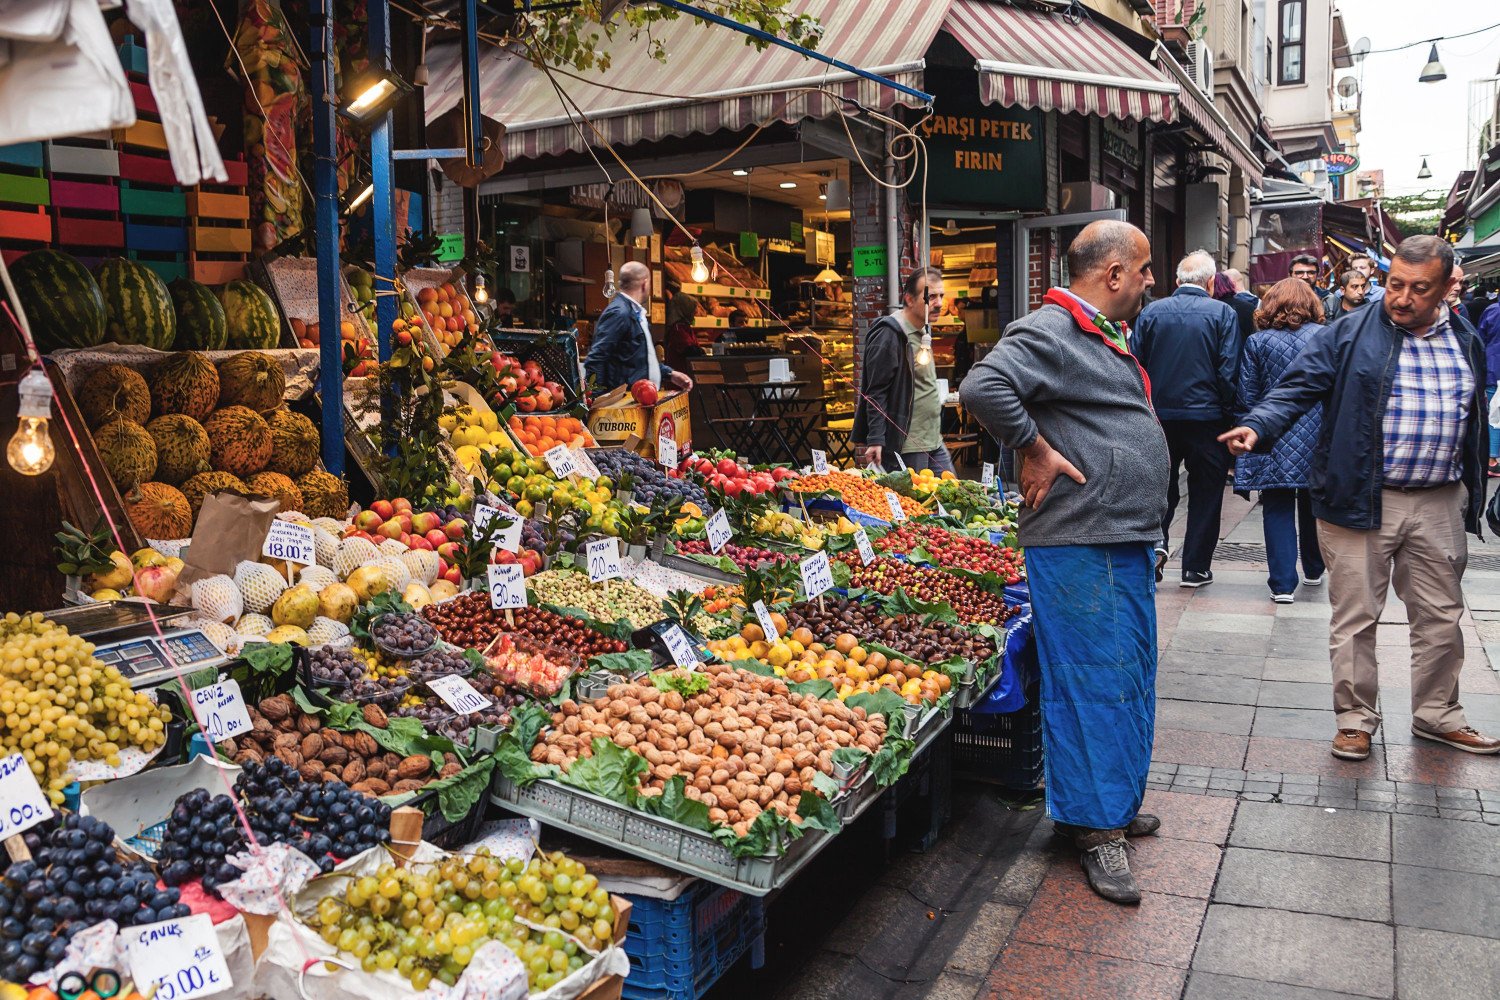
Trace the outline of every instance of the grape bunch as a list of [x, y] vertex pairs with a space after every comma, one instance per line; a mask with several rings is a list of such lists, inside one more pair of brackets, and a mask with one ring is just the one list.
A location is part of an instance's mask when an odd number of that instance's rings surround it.
[[607, 449], [593, 455], [595, 464], [603, 475], [617, 481], [622, 473], [629, 473], [634, 479], [633, 493], [635, 500], [647, 506], [652, 506], [654, 501], [664, 501], [673, 496], [682, 497], [683, 501], [694, 503], [701, 509], [707, 509], [709, 505], [706, 495], [701, 485], [687, 480], [669, 478], [659, 466], [630, 451], [623, 449]]
[[530, 992], [546, 990], [589, 962], [592, 952], [608, 946], [613, 941], [613, 907], [608, 893], [582, 864], [558, 852], [526, 862], [518, 858], [501, 860], [482, 847], [471, 856], [449, 856], [437, 864], [399, 869], [387, 864], [371, 875], [352, 880], [342, 894], [323, 897], [310, 920], [325, 942], [353, 956], [367, 972], [394, 970], [420, 992], [434, 980], [453, 986], [483, 944], [498, 939], [525, 963]]
[[437, 632], [419, 614], [413, 613], [386, 614], [377, 622], [372, 630], [372, 635], [377, 644], [393, 654], [416, 656], [429, 650], [438, 640]]
[[309, 672], [314, 683], [319, 686], [345, 687], [364, 679], [367, 675], [365, 667], [349, 649], [336, 649], [325, 645], [314, 650], [309, 655]]
[[113, 850], [114, 831], [106, 824], [90, 816], [69, 816], [43, 837], [27, 839], [36, 846], [33, 859], [11, 863], [0, 878], [0, 979], [23, 983], [37, 971], [55, 966], [64, 957], [68, 941], [78, 932], [107, 918], [123, 927], [185, 917], [191, 912], [174, 888], [158, 889], [154, 874], [145, 862], [120, 863]]
[[[325, 874], [341, 861], [389, 839], [390, 807], [349, 788], [342, 782], [307, 782], [281, 760], [273, 757], [263, 764], [247, 763], [233, 788], [258, 844], [289, 843], [313, 860]], [[158, 859], [164, 883], [176, 886], [200, 877], [207, 892], [217, 895], [219, 886], [240, 876], [240, 871], [224, 859], [246, 848], [245, 830], [230, 798], [198, 789], [181, 796], [174, 804]]]

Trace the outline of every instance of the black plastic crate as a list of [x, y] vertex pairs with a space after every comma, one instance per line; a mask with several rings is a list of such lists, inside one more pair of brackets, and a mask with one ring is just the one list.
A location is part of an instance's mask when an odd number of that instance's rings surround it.
[[964, 709], [956, 710], [953, 726], [953, 771], [956, 776], [997, 784], [1008, 788], [1033, 789], [1041, 782], [1043, 775], [1042, 723], [1038, 687], [1034, 685], [1028, 688], [1026, 707], [1011, 713], [980, 713]]
[[576, 334], [569, 331], [542, 333], [511, 332], [492, 330], [491, 335], [497, 350], [514, 355], [522, 362], [535, 360], [548, 378], [562, 385], [575, 397], [580, 390], [578, 338]]

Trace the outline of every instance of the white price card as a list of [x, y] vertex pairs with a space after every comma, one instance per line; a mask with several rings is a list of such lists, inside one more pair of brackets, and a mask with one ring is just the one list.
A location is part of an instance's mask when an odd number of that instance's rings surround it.
[[668, 469], [676, 469], [679, 465], [679, 451], [677, 443], [670, 431], [663, 433], [659, 432], [657, 444], [658, 463]]
[[875, 559], [875, 553], [867, 533], [863, 527], [857, 527], [854, 533], [855, 543], [862, 561], [864, 565], [870, 565]]
[[829, 470], [826, 452], [819, 450], [811, 450], [812, 469], [815, 474], [826, 474]]
[[948, 512], [939, 499], [936, 504], [936, 510], [939, 515], [944, 516], [948, 516]]
[[237, 682], [232, 679], [192, 690], [193, 711], [201, 726], [204, 734], [209, 740], [217, 742], [250, 730], [253, 726]]
[[53, 816], [53, 809], [21, 752], [0, 759], [0, 840], [20, 833]]
[[155, 988], [155, 1000], [185, 1000], [189, 998], [210, 996], [227, 991], [234, 986], [209, 914], [197, 914], [192, 916], [122, 929], [120, 935], [127, 951], [131, 976], [138, 988], [147, 991]]
[[664, 632], [663, 639], [676, 664], [683, 667], [691, 667], [701, 662], [693, 642], [687, 635], [680, 626], [674, 624]]
[[588, 455], [582, 447], [569, 449], [575, 463], [583, 476], [590, 479], [598, 479], [601, 474], [597, 466]]
[[908, 471], [908, 467], [899, 451], [893, 451], [892, 453], [896, 460], [900, 471]]
[[562, 479], [577, 474], [579, 470], [572, 453], [566, 445], [559, 444], [546, 451], [543, 456], [549, 467], [557, 478]]
[[528, 596], [524, 581], [524, 570], [520, 564], [492, 564], [487, 567], [489, 595], [492, 608], [501, 610], [520, 608], [529, 605]]
[[950, 393], [949, 379], [944, 378], [936, 378], [937, 392], [941, 404], [945, 404]]
[[590, 540], [586, 547], [586, 562], [590, 580], [597, 583], [623, 576], [618, 537]]
[[428, 688], [457, 713], [468, 714], [482, 710], [492, 705], [492, 700], [480, 693], [463, 677], [456, 675], [447, 675], [426, 681]]
[[722, 550], [732, 537], [732, 530], [724, 510], [716, 510], [706, 523], [707, 536], [712, 552], [717, 553]]
[[820, 551], [814, 556], [804, 559], [800, 564], [801, 579], [807, 599], [812, 599], [833, 588], [834, 584], [827, 552]]
[[498, 516], [509, 521], [495, 541], [496, 548], [513, 552], [520, 552], [523, 523], [521, 515], [512, 511], [503, 511], [485, 504], [475, 503], [473, 521], [474, 534], [478, 536], [485, 532], [492, 520]]
[[981, 473], [981, 483], [984, 488], [989, 489], [995, 485], [995, 464], [987, 462], [982, 464]]
[[315, 537], [312, 527], [281, 520], [272, 520], [262, 547], [262, 556], [303, 565], [313, 565], [316, 561]]
[[891, 520], [894, 522], [900, 522], [907, 519], [899, 497], [895, 492], [887, 491], [886, 497], [891, 514]]
[[763, 601], [756, 600], [752, 605], [767, 640], [774, 641], [781, 636], [771, 615]]

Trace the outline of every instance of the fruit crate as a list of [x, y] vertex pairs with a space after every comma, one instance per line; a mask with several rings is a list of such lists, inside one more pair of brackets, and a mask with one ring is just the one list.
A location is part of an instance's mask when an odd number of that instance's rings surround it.
[[953, 727], [953, 772], [958, 776], [1015, 789], [1033, 789], [1042, 781], [1044, 760], [1039, 690], [1035, 684], [1026, 691], [1026, 705], [1018, 711], [1007, 713], [986, 713], [963, 709], [956, 711]]
[[563, 385], [573, 397], [580, 392], [580, 364], [577, 334], [571, 331], [507, 331], [492, 336], [496, 350], [514, 355], [523, 363], [529, 360], [536, 360], [549, 380]]
[[[449, 350], [439, 339], [425, 317], [418, 299], [419, 294], [429, 288], [436, 288], [444, 284], [452, 283], [458, 293], [457, 300], [465, 309], [473, 311], [475, 308], [465, 288], [466, 274], [461, 268], [413, 268], [398, 276], [407, 298], [416, 312], [416, 320], [420, 325], [426, 347], [438, 359], [445, 358]], [[493, 349], [488, 337], [481, 333], [478, 337], [481, 352]]]
[[155, 272], [166, 283], [187, 276], [186, 254], [168, 251], [163, 252], [134, 248], [126, 250], [125, 255], [128, 259], [140, 263]]
[[632, 905], [630, 927], [623, 946], [631, 961], [631, 971], [624, 984], [623, 996], [632, 1000], [696, 1000], [727, 972], [764, 934], [766, 917], [760, 900], [709, 882], [697, 881], [674, 901], [626, 894]]
[[[295, 318], [311, 323], [320, 322], [319, 279], [316, 260], [312, 258], [266, 256], [250, 263], [247, 269], [249, 278], [267, 291], [276, 303], [282, 326], [282, 346], [299, 346], [290, 321]], [[355, 300], [340, 272], [339, 285], [340, 321], [353, 324], [356, 337], [365, 336], [374, 345], [373, 333], [366, 327], [363, 315], [353, 308]]]

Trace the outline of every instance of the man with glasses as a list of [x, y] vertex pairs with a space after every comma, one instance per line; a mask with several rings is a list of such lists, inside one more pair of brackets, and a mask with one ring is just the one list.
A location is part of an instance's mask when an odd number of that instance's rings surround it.
[[1289, 272], [1289, 276], [1303, 281], [1316, 290], [1318, 289], [1317, 281], [1320, 270], [1320, 265], [1318, 259], [1312, 255], [1303, 253], [1293, 257]]

